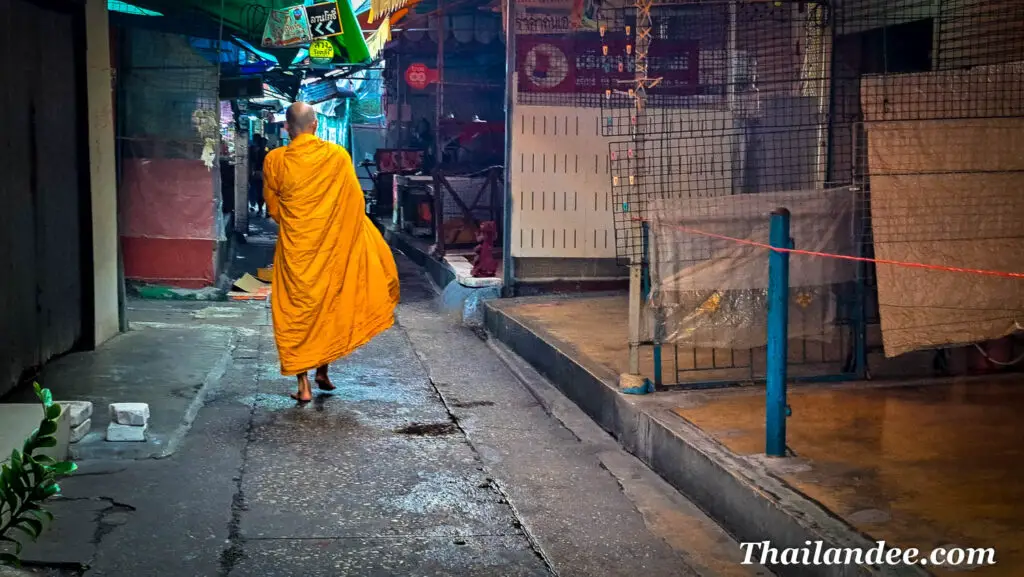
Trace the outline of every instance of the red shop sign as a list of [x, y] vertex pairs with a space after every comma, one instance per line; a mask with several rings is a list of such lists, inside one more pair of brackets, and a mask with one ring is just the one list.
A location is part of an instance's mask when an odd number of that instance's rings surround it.
[[[516, 39], [520, 91], [538, 93], [602, 93], [609, 89], [627, 90], [635, 76], [635, 56], [626, 38], [601, 38], [598, 33], [563, 36], [519, 35]], [[652, 42], [648, 57], [650, 66], [649, 76], [662, 77], [662, 83], [650, 92], [677, 95], [690, 95], [698, 93], [698, 52], [696, 43], [678, 42]]]
[[429, 84], [437, 82], [438, 78], [437, 71], [429, 68], [425, 65], [421, 63], [414, 63], [409, 66], [405, 73], [405, 81], [412, 89], [422, 90], [426, 88]]

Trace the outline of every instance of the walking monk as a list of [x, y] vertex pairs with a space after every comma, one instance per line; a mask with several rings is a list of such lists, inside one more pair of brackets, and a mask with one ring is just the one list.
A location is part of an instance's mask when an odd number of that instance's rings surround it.
[[345, 356], [394, 324], [394, 310], [399, 299], [399, 284], [395, 260], [383, 238], [366, 215], [364, 198], [350, 155], [340, 146], [320, 140], [315, 134], [317, 127], [316, 113], [310, 105], [298, 101], [288, 108], [285, 121], [292, 143], [269, 152], [264, 163], [264, 194], [269, 216], [281, 225], [274, 260], [271, 302], [274, 332], [283, 375], [298, 377], [298, 391], [290, 395], [302, 404], [313, 399], [308, 371], [316, 369], [315, 384], [324, 391], [335, 389], [328, 376], [328, 364]]

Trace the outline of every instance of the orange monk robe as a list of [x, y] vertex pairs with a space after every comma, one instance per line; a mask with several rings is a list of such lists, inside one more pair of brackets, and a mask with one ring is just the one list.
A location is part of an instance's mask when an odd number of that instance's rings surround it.
[[389, 247], [365, 213], [365, 201], [350, 155], [341, 147], [308, 134], [295, 138], [288, 147], [272, 150], [264, 161], [264, 192], [268, 213], [280, 226], [274, 261], [271, 300], [274, 331], [283, 375], [291, 376], [328, 364], [350, 353], [393, 325], [395, 308], [399, 298], [399, 284], [396, 265]]

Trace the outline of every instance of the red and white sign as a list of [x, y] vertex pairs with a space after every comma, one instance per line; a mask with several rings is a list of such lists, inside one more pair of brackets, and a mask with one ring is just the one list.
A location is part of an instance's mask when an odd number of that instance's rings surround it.
[[[621, 38], [602, 38], [596, 33], [579, 33], [572, 35], [517, 35], [516, 44], [519, 73], [519, 88], [520, 92], [545, 93], [603, 93], [609, 89], [624, 90], [630, 86], [635, 75], [635, 56], [631, 54], [628, 40]], [[696, 43], [674, 42], [653, 42], [649, 53], [650, 75], [662, 78], [662, 82], [649, 92], [658, 94], [691, 95], [699, 93], [698, 52]]]
[[438, 75], [436, 70], [428, 68], [425, 64], [415, 63], [409, 66], [405, 73], [405, 79], [407, 84], [412, 88], [418, 90], [422, 90], [431, 84], [438, 82]]

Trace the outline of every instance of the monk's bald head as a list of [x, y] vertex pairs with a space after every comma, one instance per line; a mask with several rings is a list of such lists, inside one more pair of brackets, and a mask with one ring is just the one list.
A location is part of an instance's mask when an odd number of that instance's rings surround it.
[[316, 113], [312, 106], [303, 102], [295, 102], [287, 109], [286, 116], [286, 124], [289, 135], [293, 139], [302, 134], [307, 133], [315, 133], [317, 126], [317, 122]]

